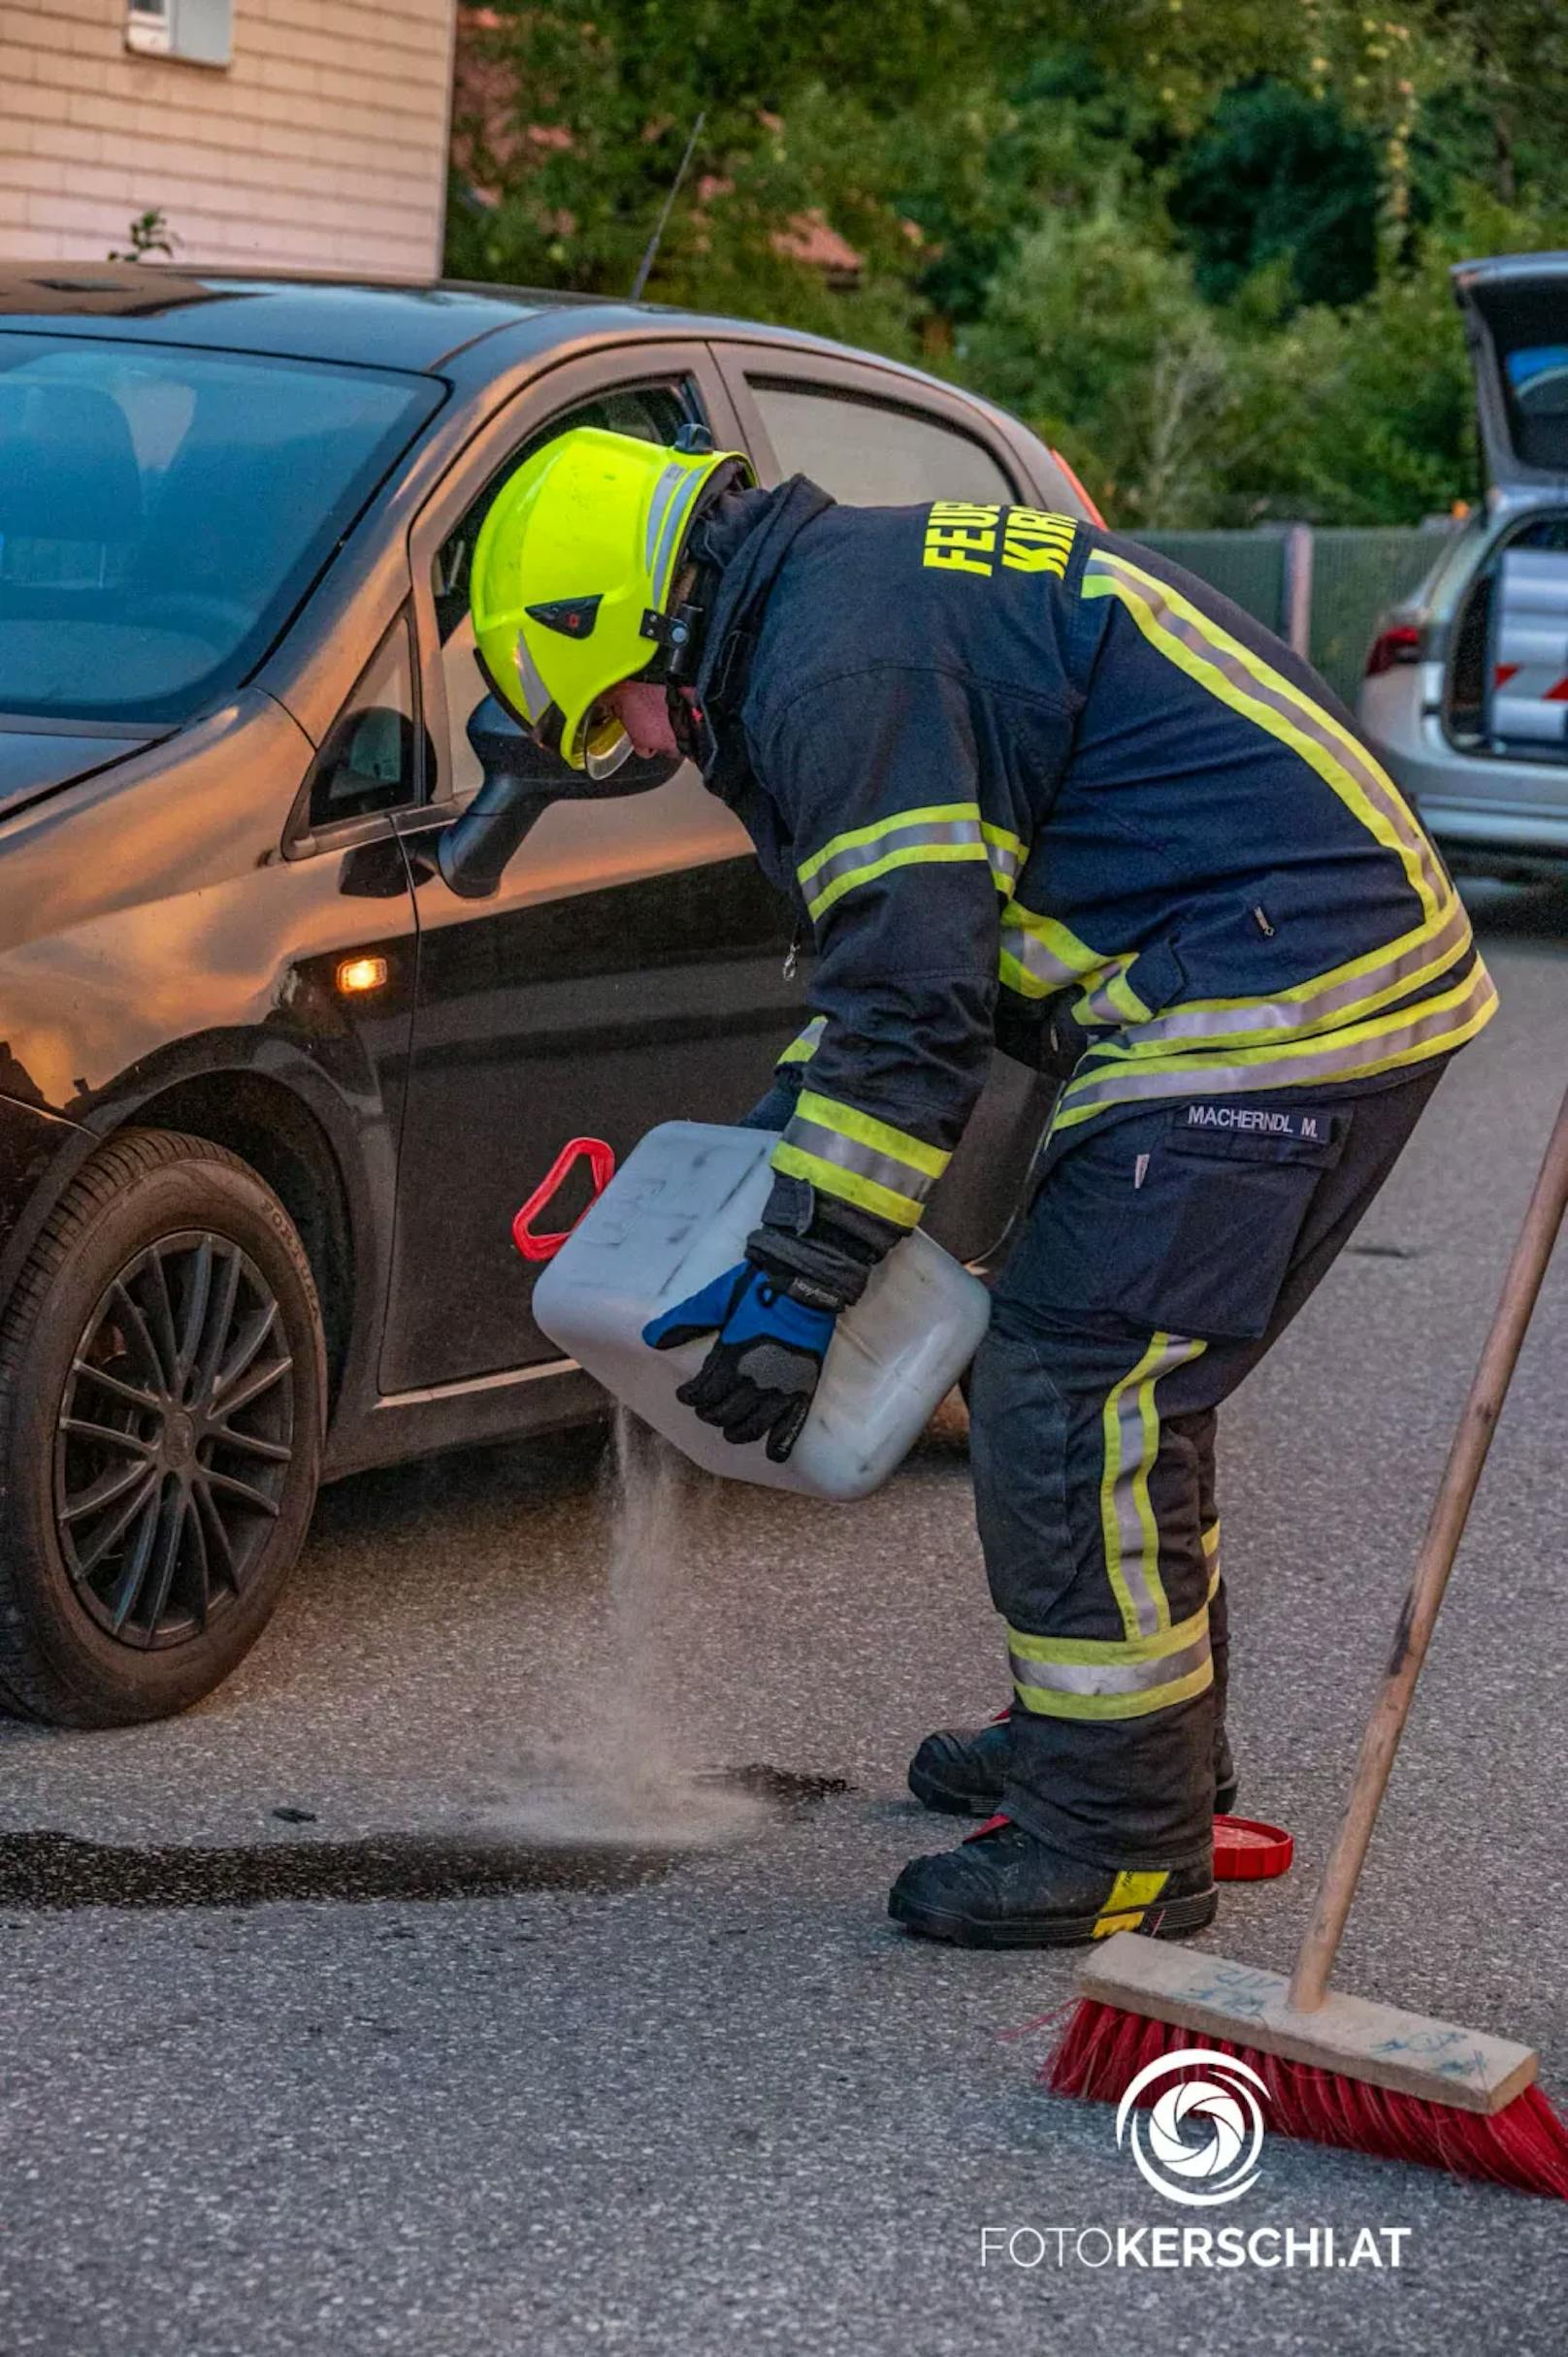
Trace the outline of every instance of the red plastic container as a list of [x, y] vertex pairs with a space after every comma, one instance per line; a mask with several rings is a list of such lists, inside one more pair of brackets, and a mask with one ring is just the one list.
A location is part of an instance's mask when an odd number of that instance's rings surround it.
[[1214, 1872], [1216, 1880], [1235, 1882], [1273, 1879], [1287, 1872], [1293, 1858], [1293, 1837], [1287, 1831], [1261, 1821], [1232, 1816], [1217, 1815], [1214, 1819]]

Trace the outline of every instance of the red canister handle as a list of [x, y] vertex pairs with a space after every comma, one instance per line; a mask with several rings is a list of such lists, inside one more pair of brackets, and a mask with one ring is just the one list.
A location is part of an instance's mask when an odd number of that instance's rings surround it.
[[594, 1189], [590, 1204], [604, 1192], [615, 1170], [615, 1153], [604, 1140], [577, 1136], [564, 1145], [544, 1178], [517, 1211], [512, 1226], [512, 1239], [521, 1256], [533, 1261], [547, 1261], [565, 1245], [572, 1228], [542, 1235], [534, 1233], [531, 1222], [552, 1198], [578, 1159], [588, 1159]]

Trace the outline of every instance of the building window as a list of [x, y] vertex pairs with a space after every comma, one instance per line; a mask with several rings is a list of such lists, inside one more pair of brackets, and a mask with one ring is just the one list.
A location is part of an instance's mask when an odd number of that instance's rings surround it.
[[232, 58], [233, 0], [127, 0], [125, 45], [134, 51], [177, 58], [210, 66], [228, 67]]

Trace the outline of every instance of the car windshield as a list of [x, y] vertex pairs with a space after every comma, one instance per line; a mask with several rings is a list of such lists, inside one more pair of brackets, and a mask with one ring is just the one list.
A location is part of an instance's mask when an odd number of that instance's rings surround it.
[[391, 372], [70, 336], [0, 331], [0, 713], [58, 718], [177, 724], [244, 681], [393, 460], [439, 405], [443, 388], [428, 379]]

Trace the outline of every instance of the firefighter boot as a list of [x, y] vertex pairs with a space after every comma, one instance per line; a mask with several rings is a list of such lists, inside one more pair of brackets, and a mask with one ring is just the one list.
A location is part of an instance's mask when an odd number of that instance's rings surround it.
[[[1005, 1713], [978, 1730], [941, 1730], [925, 1738], [910, 1764], [907, 1781], [910, 1790], [924, 1806], [938, 1813], [988, 1817], [1000, 1809], [1008, 1758], [1009, 1721]], [[1227, 1814], [1234, 1808], [1238, 1783], [1227, 1736], [1222, 1724], [1216, 1738], [1216, 1814]]]
[[1155, 1938], [1171, 1938], [1208, 1925], [1218, 1906], [1210, 1857], [1176, 1869], [1120, 1870], [1072, 1859], [1005, 1818], [965, 1840], [958, 1849], [914, 1859], [900, 1873], [889, 1896], [889, 1915], [915, 1934], [977, 1948], [1084, 1945], [1115, 1931], [1134, 1930]]

